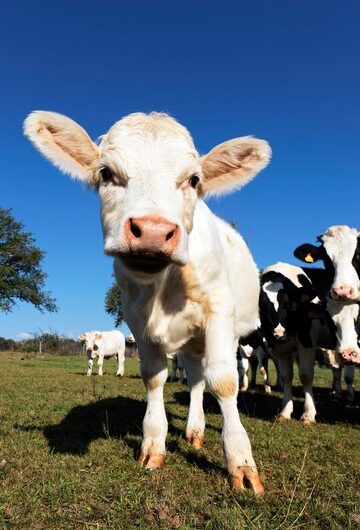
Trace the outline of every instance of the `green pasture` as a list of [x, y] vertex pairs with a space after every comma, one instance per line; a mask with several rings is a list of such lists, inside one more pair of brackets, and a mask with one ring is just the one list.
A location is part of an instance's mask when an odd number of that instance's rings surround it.
[[[127, 359], [124, 379], [115, 378], [115, 361], [105, 361], [105, 376], [85, 377], [86, 358], [46, 356], [42, 359], [11, 357], [3, 353], [0, 357], [0, 529], [54, 530], [171, 529], [228, 530], [257, 529], [360, 529], [360, 423], [359, 392], [354, 405], [333, 401], [329, 395], [331, 375], [328, 370], [317, 368], [315, 395], [318, 407], [318, 424], [306, 427], [296, 419], [283, 424], [272, 421], [280, 407], [280, 394], [265, 395], [260, 386], [239, 397], [241, 417], [251, 439], [254, 455], [266, 488], [266, 493], [258, 499], [250, 492], [232, 492], [228, 485], [220, 441], [221, 419], [217, 403], [206, 393], [204, 403], [207, 419], [205, 448], [196, 452], [183, 438], [188, 400], [186, 388], [178, 383], [167, 383], [165, 397], [169, 423], [167, 463], [163, 469], [152, 472], [143, 471], [135, 460], [140, 446], [142, 418], [145, 410], [145, 394], [136, 359]], [[301, 389], [296, 385], [295, 419], [300, 417], [302, 404]], [[355, 384], [360, 385], [358, 372]]]

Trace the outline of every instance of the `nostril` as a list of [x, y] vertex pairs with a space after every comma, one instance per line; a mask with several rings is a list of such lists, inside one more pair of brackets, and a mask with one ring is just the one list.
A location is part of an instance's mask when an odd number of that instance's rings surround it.
[[136, 238], [140, 238], [142, 234], [141, 229], [138, 224], [137, 225], [133, 219], [130, 219], [130, 229], [132, 233]]
[[166, 235], [165, 241], [166, 240], [167, 241], [171, 239], [174, 235], [175, 233], [175, 229], [171, 231]]

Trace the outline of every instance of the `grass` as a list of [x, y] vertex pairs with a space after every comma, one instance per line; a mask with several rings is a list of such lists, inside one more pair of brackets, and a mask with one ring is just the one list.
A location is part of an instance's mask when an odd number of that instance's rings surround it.
[[[145, 410], [145, 392], [138, 374], [138, 361], [131, 359], [126, 361], [126, 375], [122, 380], [115, 377], [115, 361], [106, 362], [104, 377], [85, 377], [86, 361], [84, 357], [11, 358], [3, 353], [0, 362], [0, 529], [50, 530], [175, 529], [239, 530], [248, 529], [360, 529], [360, 505], [359, 490], [360, 466], [359, 393], [354, 406], [333, 402], [328, 395], [331, 373], [325, 369], [317, 369], [315, 396], [318, 404], [318, 424], [306, 427], [298, 421], [274, 424], [273, 419], [280, 406], [280, 394], [266, 395], [259, 389], [238, 397], [242, 420], [249, 434], [256, 460], [266, 487], [266, 494], [258, 499], [249, 492], [230, 492], [220, 442], [221, 419], [217, 403], [206, 393], [204, 403], [207, 417], [206, 448], [197, 452], [187, 445], [183, 437], [188, 400], [186, 388], [178, 383], [167, 383], [165, 393], [169, 424], [167, 463], [164, 468], [155, 472], [146, 472], [137, 465], [135, 458], [140, 446], [142, 418]], [[296, 388], [295, 417], [300, 418], [302, 403], [300, 388]]]

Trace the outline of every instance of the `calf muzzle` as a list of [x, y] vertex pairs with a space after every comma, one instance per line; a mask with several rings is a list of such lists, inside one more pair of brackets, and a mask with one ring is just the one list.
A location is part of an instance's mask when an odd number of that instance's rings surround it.
[[143, 216], [145, 217], [128, 218], [124, 225], [124, 237], [129, 249], [128, 252], [121, 253], [120, 257], [128, 269], [141, 272], [152, 273], [157, 273], [164, 269], [167, 265], [173, 261], [172, 257], [178, 246], [180, 241], [180, 229], [178, 225], [160, 216]]

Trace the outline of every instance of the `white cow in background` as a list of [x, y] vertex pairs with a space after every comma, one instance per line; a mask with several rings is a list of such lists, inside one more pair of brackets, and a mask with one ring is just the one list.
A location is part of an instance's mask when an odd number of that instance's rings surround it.
[[88, 359], [88, 366], [87, 375], [91, 377], [94, 359], [98, 358], [98, 375], [103, 376], [103, 363], [105, 358], [108, 359], [114, 357], [116, 357], [118, 365], [116, 375], [119, 376], [124, 376], [125, 348], [125, 337], [120, 331], [115, 330], [111, 331], [91, 331], [80, 335], [79, 339], [85, 343], [85, 348]]
[[264, 490], [253, 456], [249, 438], [240, 420], [237, 404], [238, 384], [236, 353], [239, 338], [247, 335], [256, 328], [258, 319], [259, 280], [258, 271], [246, 244], [237, 232], [213, 214], [202, 199], [204, 195], [218, 195], [236, 190], [248, 182], [269, 163], [271, 151], [267, 142], [251, 137], [236, 138], [220, 144], [204, 156], [200, 156], [187, 129], [165, 114], [132, 114], [115, 123], [97, 146], [79, 125], [65, 116], [50, 112], [37, 111], [31, 114], [25, 122], [25, 133], [39, 150], [60, 169], [94, 188], [100, 195], [105, 252], [115, 258], [115, 273], [120, 286], [124, 315], [135, 337], [140, 356], [142, 378], [147, 389], [147, 408], [143, 423], [143, 438], [139, 460], [140, 465], [148, 469], [155, 469], [164, 465], [166, 454], [165, 444], [168, 427], [164, 403], [163, 388], [167, 378], [167, 354], [183, 351], [191, 398], [185, 437], [197, 447], [201, 446], [204, 435], [203, 391], [206, 384], [218, 401], [223, 418], [222, 443], [232, 487], [242, 489], [249, 484], [257, 494]]

